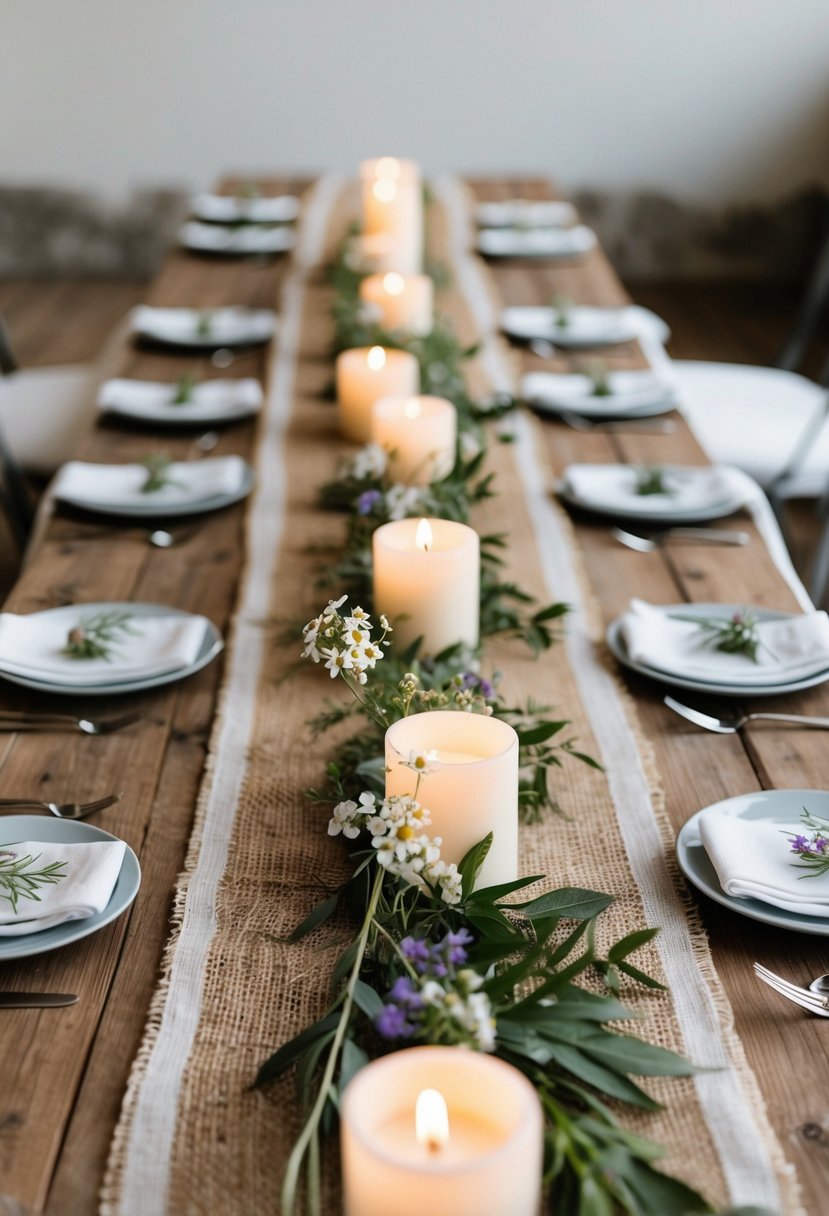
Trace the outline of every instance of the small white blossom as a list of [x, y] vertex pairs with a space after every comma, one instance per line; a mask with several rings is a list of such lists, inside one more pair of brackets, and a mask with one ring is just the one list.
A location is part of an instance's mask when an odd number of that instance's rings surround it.
[[464, 431], [459, 438], [459, 446], [461, 458], [465, 462], [469, 462], [479, 455], [482, 449], [480, 442], [476, 435], [468, 431]]
[[355, 820], [361, 812], [357, 804], [350, 799], [339, 803], [334, 807], [332, 815], [328, 825], [328, 834], [333, 837], [341, 833], [346, 837], [352, 839], [356, 838], [359, 834], [360, 829]]
[[410, 769], [420, 776], [424, 777], [433, 773], [436, 771], [436, 763], [438, 759], [438, 754], [436, 750], [431, 750], [428, 752], [419, 752], [415, 750], [411, 750], [408, 755], [408, 759], [400, 762], [401, 765]]
[[354, 665], [353, 659], [347, 651], [340, 651], [335, 647], [321, 650], [322, 655], [327, 657], [325, 667], [330, 673], [332, 679], [334, 679], [344, 671], [351, 670]]
[[344, 595], [337, 600], [330, 600], [326, 608], [322, 614], [322, 618], [323, 622], [329, 622], [339, 613], [339, 609], [347, 600], [347, 595]]
[[391, 521], [401, 520], [419, 512], [423, 492], [416, 488], [395, 483], [386, 493], [385, 498], [386, 511]]
[[383, 447], [377, 444], [369, 444], [360, 450], [354, 457], [348, 470], [353, 477], [358, 480], [382, 478], [386, 471], [388, 460], [387, 454]]

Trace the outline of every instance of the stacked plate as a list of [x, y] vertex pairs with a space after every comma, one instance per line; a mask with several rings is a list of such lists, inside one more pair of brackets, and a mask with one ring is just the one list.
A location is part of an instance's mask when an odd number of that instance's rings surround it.
[[140, 305], [134, 308], [130, 315], [132, 331], [138, 336], [161, 344], [210, 350], [222, 347], [259, 345], [270, 340], [276, 330], [276, 316], [272, 310], [247, 308], [235, 306], [201, 310], [189, 308], [165, 308]]
[[191, 386], [185, 401], [178, 401], [179, 388], [176, 384], [116, 378], [104, 382], [99, 390], [98, 404], [101, 409], [132, 420], [166, 426], [211, 425], [238, 420], [259, 412], [263, 401], [263, 392], [259, 381], [252, 378], [208, 380]]
[[626, 464], [573, 464], [566, 468], [556, 490], [561, 498], [580, 509], [619, 519], [678, 524], [698, 523], [730, 515], [745, 504], [746, 486], [733, 470], [723, 466], [702, 466], [659, 465], [665, 493], [638, 494], [639, 470]]
[[51, 486], [55, 498], [76, 508], [106, 515], [140, 518], [174, 517], [209, 512], [223, 508], [246, 497], [254, 484], [253, 468], [239, 456], [230, 456], [194, 461], [170, 463], [164, 486], [151, 492], [144, 491], [148, 475], [147, 466], [140, 464], [106, 465], [75, 461], [63, 465]]
[[529, 373], [522, 378], [520, 389], [522, 399], [538, 411], [555, 416], [570, 413], [593, 419], [624, 418], [646, 418], [669, 412], [677, 407], [676, 391], [672, 383], [651, 369], [608, 372], [606, 379], [607, 393], [597, 394], [594, 381], [588, 375], [537, 372]]
[[542, 259], [569, 259], [581, 257], [596, 246], [597, 240], [594, 231], [582, 224], [567, 228], [484, 228], [479, 231], [476, 244], [478, 252], [487, 257], [498, 258]]
[[11, 848], [18, 842], [52, 844], [61, 846], [107, 842], [123, 845], [123, 856], [114, 886], [106, 905], [91, 914], [20, 935], [0, 936], [0, 961], [26, 957], [49, 951], [92, 934], [117, 918], [129, 907], [138, 892], [141, 876], [138, 860], [131, 848], [106, 831], [86, 823], [40, 815], [4, 815], [0, 823], [0, 849]]
[[804, 871], [794, 866], [787, 836], [803, 831], [801, 815], [804, 808], [821, 819], [829, 819], [829, 791], [793, 789], [755, 792], [730, 798], [702, 809], [684, 824], [677, 838], [677, 859], [688, 880], [711, 899], [749, 918], [791, 930], [818, 935], [829, 935], [829, 896], [825, 885], [814, 879], [803, 880]]
[[575, 207], [568, 201], [515, 199], [479, 203], [476, 209], [477, 224], [483, 228], [560, 228], [569, 227], [577, 222], [577, 213]]
[[[127, 602], [76, 604], [25, 615], [0, 613], [0, 678], [34, 689], [55, 694], [97, 696], [146, 690], [187, 677], [207, 665], [223, 649], [221, 634], [207, 618], [163, 605]], [[107, 658], [73, 658], [65, 653], [69, 632], [78, 628], [90, 630], [104, 619], [123, 623], [114, 627]]]
[[664, 345], [671, 335], [666, 324], [654, 313], [638, 306], [611, 308], [573, 305], [562, 311], [542, 306], [515, 306], [504, 309], [501, 314], [501, 329], [512, 339], [519, 342], [544, 341], [564, 349], [593, 349], [623, 343], [650, 336]]
[[197, 196], [192, 200], [191, 211], [195, 218], [208, 223], [221, 224], [279, 224], [290, 223], [298, 217], [300, 209], [299, 199], [294, 196], [258, 197], [228, 196], [205, 193]]
[[182, 246], [192, 251], [233, 256], [265, 254], [269, 255], [283, 253], [292, 249], [295, 243], [295, 236], [292, 228], [286, 225], [268, 226], [247, 223], [236, 227], [190, 220], [179, 229], [179, 239]]
[[[829, 620], [824, 612], [794, 614], [737, 604], [702, 603], [655, 606], [634, 599], [628, 611], [610, 624], [606, 641], [612, 653], [625, 667], [666, 684], [715, 696], [764, 696], [783, 695], [818, 685], [829, 680]], [[759, 643], [755, 662], [744, 653], [728, 653], [717, 649], [717, 634], [696, 622], [717, 621], [724, 623], [749, 611], [757, 619]]]

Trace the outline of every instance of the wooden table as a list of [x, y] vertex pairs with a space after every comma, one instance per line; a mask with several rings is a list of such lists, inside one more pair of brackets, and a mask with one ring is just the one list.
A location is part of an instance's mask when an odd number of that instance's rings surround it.
[[[96, 821], [123, 836], [140, 855], [145, 880], [132, 914], [76, 946], [16, 964], [0, 964], [0, 988], [77, 991], [81, 1002], [70, 1010], [4, 1012], [0, 1050], [0, 1213], [92, 1214], [129, 1068], [137, 1050], [164, 943], [171, 890], [187, 841], [221, 674], [218, 662], [187, 682], [131, 700], [145, 715], [139, 727], [102, 739], [66, 734], [6, 737], [0, 764], [0, 793], [85, 798], [124, 788], [126, 798]], [[736, 1023], [784, 1150], [797, 1166], [809, 1211], [820, 1216], [829, 1184], [829, 1062], [824, 1024], [779, 1000], [750, 975], [753, 958], [797, 980], [829, 969], [824, 941], [755, 924], [706, 901], [703, 908], [717, 967], [733, 1004]], [[131, 598], [158, 601], [207, 613], [224, 630], [230, 619], [241, 566], [244, 510], [240, 505], [209, 518], [190, 542], [160, 553], [130, 533], [56, 517], [7, 604], [13, 611], [30, 611], [72, 601]], [[661, 704], [661, 690], [645, 680], [630, 679], [642, 720], [653, 743], [675, 827], [701, 806], [733, 794], [777, 786], [826, 787], [829, 779], [825, 738], [817, 732], [759, 727], [735, 736], [712, 738], [671, 715]], [[606, 621], [622, 611], [634, 592], [655, 602], [724, 600], [794, 609], [793, 598], [756, 536], [745, 551], [685, 546], [644, 556], [621, 548], [604, 526], [585, 517], [574, 521], [586, 568]], [[174, 253], [149, 296], [149, 303], [274, 305], [285, 263], [223, 262]], [[505, 304], [546, 303], [555, 292], [581, 303], [623, 304], [628, 298], [602, 254], [597, 251], [575, 266], [498, 264], [494, 273]], [[544, 427], [550, 478], [571, 461], [607, 460], [703, 462], [704, 456], [682, 424], [672, 436], [582, 434], [551, 422]], [[128, 460], [159, 446], [158, 436], [104, 423], [85, 441], [80, 454], [91, 460]], [[173, 378], [194, 361], [130, 348], [124, 354], [123, 373], [148, 378]], [[537, 181], [476, 182], [478, 197], [549, 196], [549, 187]], [[256, 424], [246, 421], [223, 431], [219, 452], [249, 454], [255, 442]], [[791, 700], [801, 712], [829, 714], [829, 693], [825, 686]], [[238, 358], [232, 375], [264, 375], [264, 351]], [[42, 700], [0, 685], [0, 707], [43, 705]], [[631, 345], [607, 356], [612, 367], [638, 366], [642, 355]], [[165, 437], [164, 445], [176, 457], [189, 453], [190, 437]], [[119, 706], [96, 700], [83, 708], [107, 712]], [[301, 183], [268, 182], [275, 192]], [[526, 368], [543, 365], [526, 354]]]

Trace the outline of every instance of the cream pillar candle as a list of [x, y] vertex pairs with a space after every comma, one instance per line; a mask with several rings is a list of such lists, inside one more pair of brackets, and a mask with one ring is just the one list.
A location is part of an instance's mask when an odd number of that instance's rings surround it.
[[391, 271], [369, 275], [362, 280], [359, 287], [359, 297], [376, 311], [379, 323], [386, 330], [401, 330], [416, 336], [424, 336], [430, 333], [433, 327], [433, 281], [429, 276], [420, 274], [403, 276], [395, 271]]
[[336, 387], [341, 432], [346, 437], [360, 443], [367, 443], [371, 438], [372, 416], [371, 412], [375, 401], [382, 397], [392, 395], [417, 395], [420, 385], [419, 365], [415, 356], [407, 352], [375, 346], [370, 348], [355, 348], [341, 352], [336, 359]]
[[361, 163], [363, 230], [367, 234], [386, 233], [393, 239], [395, 268], [400, 273], [420, 273], [423, 261], [423, 204], [419, 171], [414, 162], [384, 157]]
[[[398, 1051], [373, 1061], [357, 1073], [344, 1093], [341, 1124], [341, 1145], [345, 1216], [424, 1216], [447, 1213], [457, 1216], [537, 1216], [540, 1207], [543, 1155], [543, 1118], [539, 1100], [529, 1080], [512, 1066], [493, 1056], [456, 1047], [421, 1046]], [[425, 1096], [434, 1110], [430, 1123]]]
[[410, 485], [426, 485], [447, 476], [455, 466], [457, 434], [457, 410], [447, 399], [431, 396], [397, 397], [380, 398], [372, 408], [372, 442], [383, 447], [389, 454], [388, 475], [390, 480]]
[[417, 776], [405, 763], [412, 752], [431, 755], [430, 770], [420, 778], [417, 800], [432, 813], [428, 835], [442, 838], [441, 857], [445, 862], [458, 864], [469, 849], [492, 831], [492, 846], [475, 884], [480, 887], [513, 881], [518, 877], [518, 821], [519, 741], [514, 728], [497, 718], [455, 710], [433, 710], [408, 716], [388, 728], [385, 739], [386, 794], [414, 794]]
[[372, 544], [374, 603], [376, 611], [385, 614], [393, 625], [395, 644], [399, 651], [421, 637], [423, 654], [433, 655], [458, 642], [475, 648], [479, 639], [480, 592], [480, 549], [478, 534], [467, 525], [442, 519], [418, 520], [411, 518], [384, 524], [373, 533]]

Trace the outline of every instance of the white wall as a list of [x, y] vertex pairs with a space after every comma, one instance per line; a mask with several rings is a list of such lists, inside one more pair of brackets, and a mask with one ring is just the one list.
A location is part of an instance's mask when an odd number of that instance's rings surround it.
[[207, 185], [223, 168], [349, 168], [362, 156], [382, 152], [414, 156], [430, 170], [522, 170], [554, 173], [565, 186], [652, 186], [692, 199], [773, 199], [805, 183], [829, 182], [829, 0], [60, 0], [0, 0], [0, 182], [46, 182], [93, 187], [111, 195], [141, 184]]

